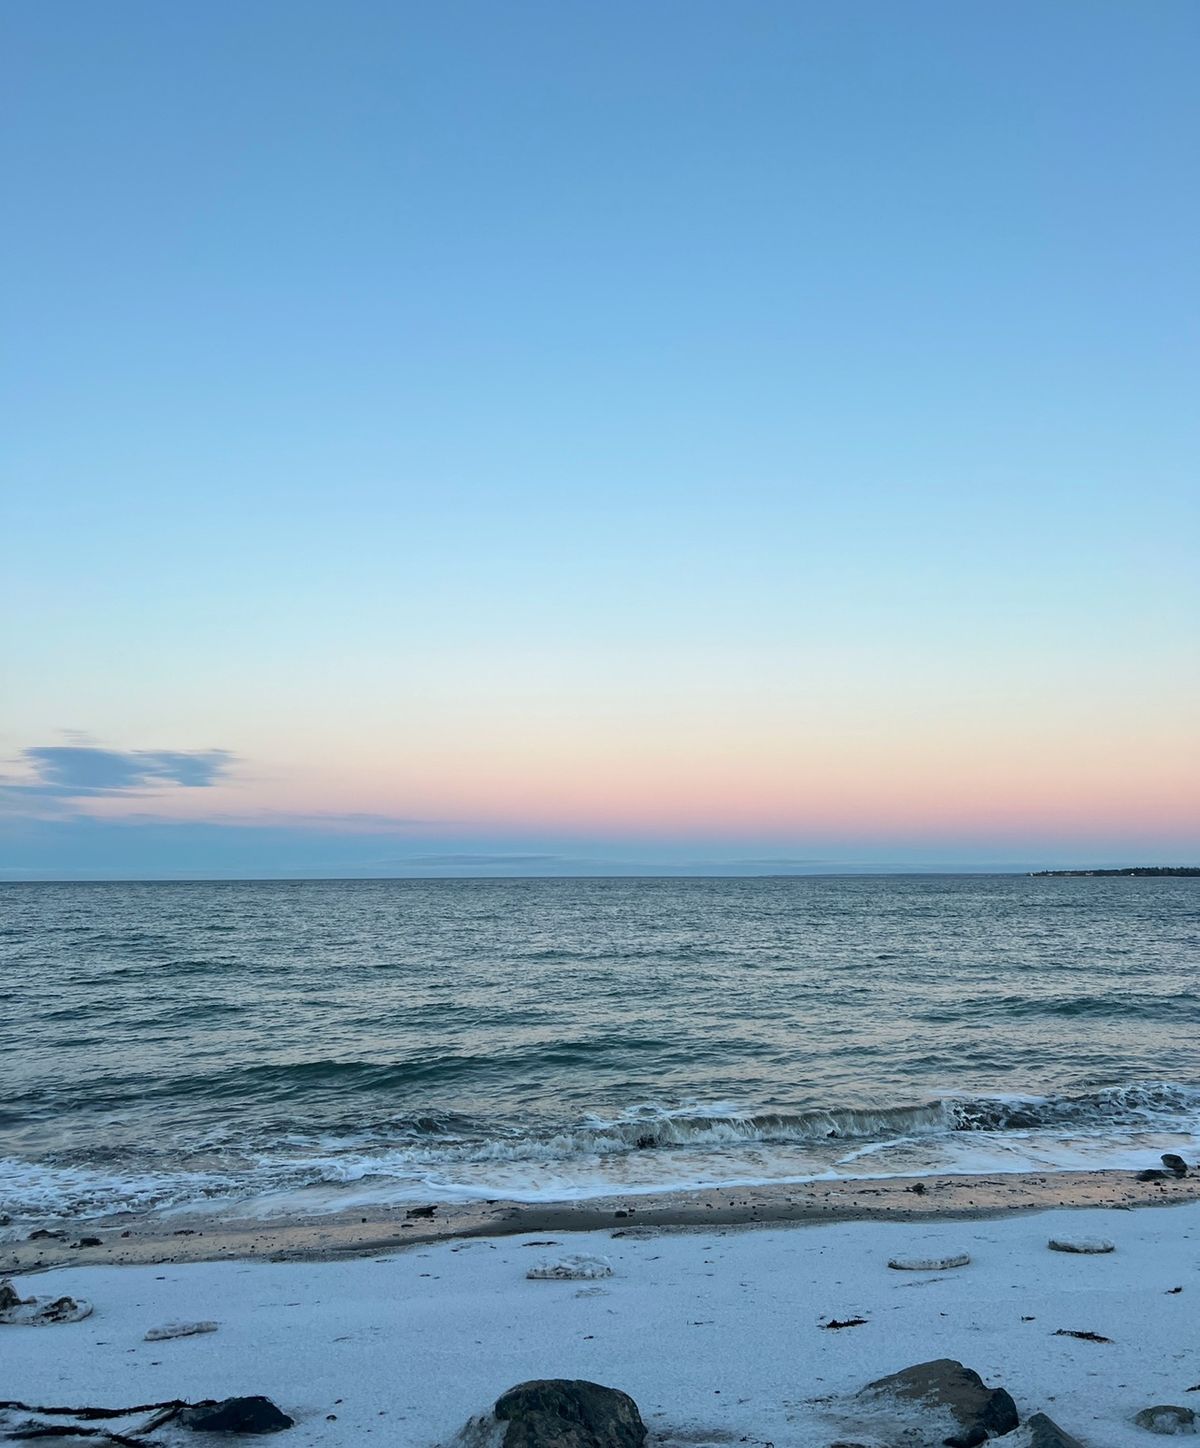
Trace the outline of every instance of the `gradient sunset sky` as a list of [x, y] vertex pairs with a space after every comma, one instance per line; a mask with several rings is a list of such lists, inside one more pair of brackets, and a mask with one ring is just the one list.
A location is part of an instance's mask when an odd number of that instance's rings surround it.
[[1200, 8], [1191, 0], [980, 3], [877, 0], [548, 0], [544, 2], [13, 0], [3, 9], [6, 316], [0, 752], [0, 877], [826, 871], [1183, 862], [1200, 860], [1200, 267]]

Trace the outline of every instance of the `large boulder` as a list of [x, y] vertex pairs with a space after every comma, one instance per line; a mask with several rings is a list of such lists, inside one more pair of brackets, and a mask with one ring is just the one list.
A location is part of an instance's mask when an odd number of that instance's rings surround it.
[[958, 1426], [944, 1441], [948, 1448], [975, 1448], [991, 1436], [1000, 1436], [1017, 1428], [1019, 1420], [1013, 1399], [1004, 1389], [987, 1387], [979, 1375], [955, 1360], [941, 1359], [912, 1366], [869, 1384], [863, 1391], [872, 1395], [889, 1394], [897, 1398], [923, 1402], [931, 1408], [945, 1410]]
[[624, 1392], [583, 1380], [552, 1379], [528, 1381], [509, 1390], [498, 1399], [494, 1408], [495, 1419], [506, 1425], [501, 1448], [642, 1448], [647, 1432], [635, 1402]]
[[1028, 1418], [1025, 1425], [1029, 1435], [1029, 1448], [1083, 1448], [1078, 1440], [1064, 1430], [1045, 1414], [1040, 1412]]
[[255, 1395], [196, 1404], [181, 1410], [177, 1420], [182, 1426], [196, 1431], [245, 1434], [261, 1434], [277, 1432], [292, 1427], [295, 1421], [283, 1412], [269, 1399], [263, 1396]]
[[1168, 1435], [1197, 1433], [1197, 1413], [1190, 1408], [1176, 1405], [1157, 1405], [1142, 1410], [1136, 1414], [1134, 1421], [1137, 1425], [1155, 1433]]

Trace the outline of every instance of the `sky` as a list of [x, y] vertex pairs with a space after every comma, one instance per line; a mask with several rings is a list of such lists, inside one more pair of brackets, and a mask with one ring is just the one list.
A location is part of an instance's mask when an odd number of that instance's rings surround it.
[[1199, 10], [1191, 0], [1019, 0], [992, 6], [949, 0], [605, 0], [438, 1], [10, 0], [3, 12], [4, 321], [0, 606], [0, 878], [671, 873], [972, 869], [1200, 861], [1200, 408]]

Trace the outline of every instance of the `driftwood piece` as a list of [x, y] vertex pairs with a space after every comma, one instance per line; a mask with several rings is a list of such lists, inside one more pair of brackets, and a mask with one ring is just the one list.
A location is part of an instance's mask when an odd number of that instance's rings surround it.
[[117, 1445], [121, 1448], [153, 1448], [147, 1440], [121, 1434], [107, 1429], [86, 1427], [70, 1424], [38, 1424], [6, 1431], [3, 1436], [8, 1440], [21, 1441], [43, 1438], [80, 1437], [98, 1438]]
[[[87, 1421], [121, 1419], [148, 1412], [155, 1415], [137, 1431], [142, 1434], [153, 1432], [173, 1419], [185, 1408], [193, 1405], [184, 1400], [177, 1399], [120, 1408], [45, 1406], [33, 1405], [18, 1401], [0, 1401], [0, 1411], [18, 1411], [44, 1417], [71, 1417]], [[75, 1424], [31, 1423], [5, 1430], [2, 1435], [8, 1441], [24, 1441], [57, 1437], [84, 1437], [99, 1438], [123, 1448], [154, 1448], [145, 1438], [116, 1432], [110, 1429], [86, 1427]]]

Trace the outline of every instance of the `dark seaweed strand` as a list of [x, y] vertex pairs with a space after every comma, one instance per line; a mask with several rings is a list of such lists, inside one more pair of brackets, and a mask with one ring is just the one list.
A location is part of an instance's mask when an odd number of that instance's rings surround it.
[[177, 1399], [137, 1405], [122, 1408], [78, 1407], [43, 1407], [16, 1401], [0, 1401], [0, 1410], [17, 1410], [47, 1416], [70, 1416], [88, 1420], [119, 1418], [142, 1413], [170, 1409], [177, 1411], [191, 1405], [186, 1401]]
[[6, 1431], [3, 1436], [8, 1440], [28, 1440], [51, 1437], [61, 1437], [72, 1436], [98, 1438], [117, 1445], [121, 1448], [152, 1448], [151, 1444], [146, 1440], [116, 1433], [106, 1429], [84, 1427], [76, 1425], [40, 1425], [35, 1427]]

